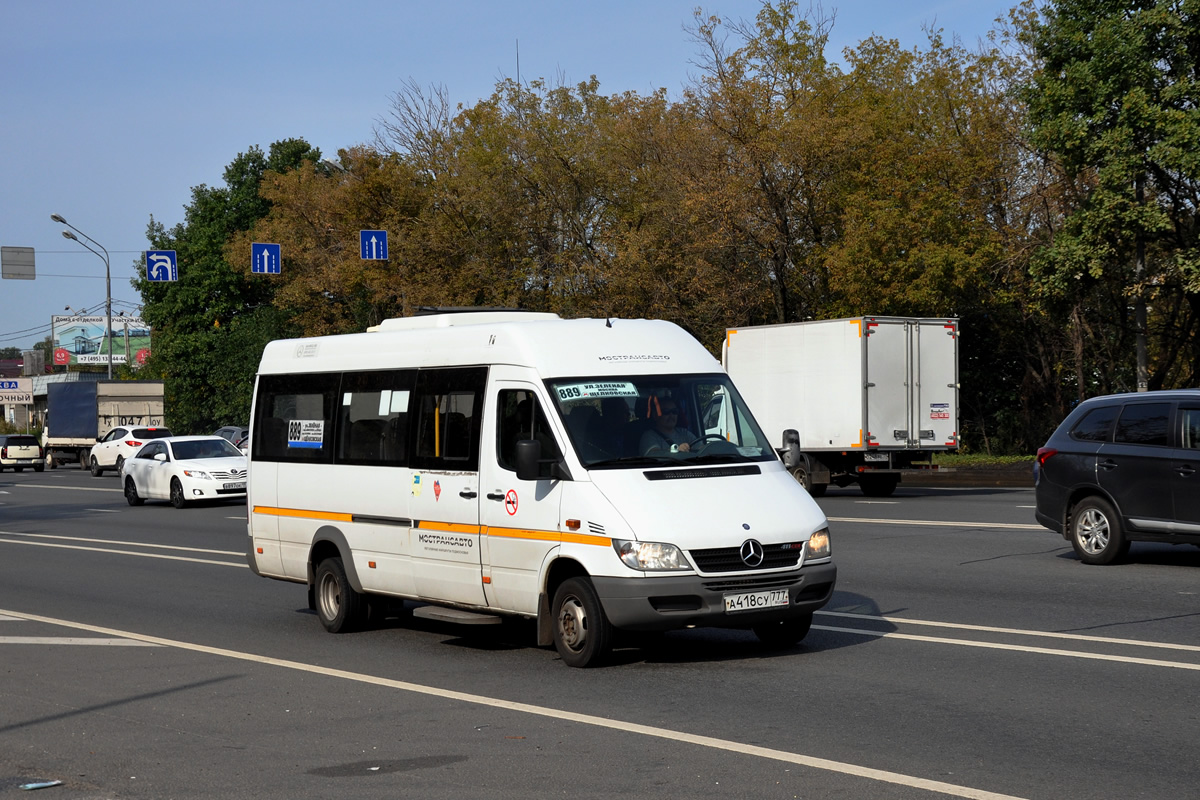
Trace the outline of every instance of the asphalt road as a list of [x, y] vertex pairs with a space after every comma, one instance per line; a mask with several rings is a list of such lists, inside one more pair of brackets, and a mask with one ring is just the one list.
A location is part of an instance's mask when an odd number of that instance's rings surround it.
[[63, 784], [38, 791], [49, 798], [353, 797], [358, 798], [629, 798], [1175, 798], [1195, 796], [1200, 770], [1191, 756], [1200, 728], [1194, 700], [1200, 678], [1199, 549], [1135, 543], [1129, 564], [1107, 568], [1082, 566], [1063, 539], [1033, 524], [1030, 489], [901, 487], [892, 499], [866, 499], [855, 489], [832, 490], [820, 502], [830, 520], [840, 588], [804, 643], [787, 653], [767, 652], [749, 632], [687, 631], [621, 648], [610, 666], [586, 671], [564, 667], [553, 650], [534, 647], [530, 624], [459, 628], [409, 617], [360, 634], [329, 635], [307, 609], [304, 587], [256, 578], [244, 564], [245, 508], [236, 504], [176, 510], [163, 502], [128, 508], [113, 477], [64, 470], [0, 474], [0, 797], [29, 796], [18, 787], [42, 779]]

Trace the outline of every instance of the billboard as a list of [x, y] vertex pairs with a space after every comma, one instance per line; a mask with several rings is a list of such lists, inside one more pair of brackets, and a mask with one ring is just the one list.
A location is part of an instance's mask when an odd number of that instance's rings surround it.
[[[53, 315], [52, 320], [53, 359], [56, 366], [77, 364], [90, 365], [108, 365], [108, 341], [105, 316]], [[136, 365], [144, 362], [150, 351], [151, 330], [140, 317], [114, 316], [112, 320], [112, 364], [124, 364], [130, 361]]]

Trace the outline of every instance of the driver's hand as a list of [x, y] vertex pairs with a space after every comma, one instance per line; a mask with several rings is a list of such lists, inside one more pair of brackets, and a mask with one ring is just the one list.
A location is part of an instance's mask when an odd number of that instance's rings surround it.
[[681, 452], [686, 452], [690, 451], [690, 444], [686, 443], [678, 445], [678, 450]]

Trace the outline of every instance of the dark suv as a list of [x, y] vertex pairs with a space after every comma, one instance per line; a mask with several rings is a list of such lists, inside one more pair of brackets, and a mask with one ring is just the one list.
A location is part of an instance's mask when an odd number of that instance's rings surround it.
[[1087, 564], [1110, 564], [1126, 555], [1131, 540], [1200, 544], [1200, 421], [1200, 389], [1107, 395], [1087, 400], [1069, 414], [1038, 452], [1035, 465], [1036, 515], [1038, 522], [1068, 538], [1080, 559]]

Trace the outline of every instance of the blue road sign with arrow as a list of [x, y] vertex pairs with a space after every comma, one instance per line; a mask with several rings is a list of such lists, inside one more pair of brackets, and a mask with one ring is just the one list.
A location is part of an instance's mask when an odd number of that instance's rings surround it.
[[264, 243], [252, 243], [252, 273], [269, 274], [281, 274], [281, 248], [280, 244]]
[[360, 255], [362, 260], [388, 260], [387, 232], [383, 230], [360, 230]]
[[152, 250], [146, 252], [146, 259], [147, 279], [152, 282], [178, 281], [178, 272], [176, 250]]

